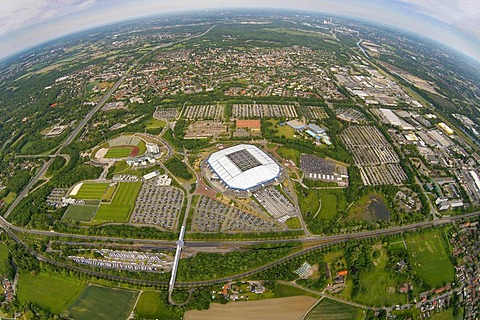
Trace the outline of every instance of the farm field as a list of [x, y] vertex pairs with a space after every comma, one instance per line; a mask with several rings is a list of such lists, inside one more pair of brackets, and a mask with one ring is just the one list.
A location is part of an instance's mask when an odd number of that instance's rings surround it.
[[85, 205], [75, 205], [71, 204], [68, 208], [64, 215], [63, 214], [62, 220], [88, 221], [92, 221], [91, 220], [97, 209], [97, 206]]
[[445, 283], [454, 281], [454, 269], [442, 240], [442, 236], [441, 231], [434, 230], [422, 234], [411, 236], [406, 238], [407, 249], [412, 268], [418, 277], [423, 280], [429, 285], [435, 288], [441, 287]]
[[128, 290], [111, 288], [94, 285], [88, 286], [68, 308], [67, 312], [69, 318], [80, 320], [87, 320], [94, 319], [98, 320], [123, 319], [127, 319], [133, 307], [137, 296], [137, 292]]
[[104, 158], [124, 158], [129, 157], [132, 152], [133, 148], [131, 147], [110, 147], [104, 156]]
[[108, 183], [90, 183], [86, 182], [88, 183], [83, 183], [80, 189], [77, 193], [76, 195], [71, 196], [71, 197], [76, 199], [93, 200], [101, 200], [105, 192], [109, 185]]
[[359, 310], [355, 307], [332, 300], [324, 298], [308, 313], [304, 319], [307, 320], [352, 320], [356, 319], [356, 315]]
[[142, 292], [140, 297], [135, 308], [135, 314], [138, 318], [153, 319], [164, 319], [175, 320], [183, 318], [183, 312], [179, 312], [179, 310], [169, 305], [167, 301], [167, 292], [147, 291]]
[[285, 320], [294, 319], [302, 319], [303, 315], [314, 305], [317, 299], [305, 296], [292, 297], [251, 301], [230, 302], [225, 305], [215, 303], [211, 303], [209, 309], [200, 311], [196, 310], [192, 310], [185, 312], [184, 320], [234, 320], [267, 319]]
[[45, 272], [41, 272], [35, 275], [28, 273], [21, 273], [19, 277], [17, 295], [18, 299], [22, 303], [29, 301], [40, 306], [45, 309], [57, 314], [61, 312], [80, 294], [86, 283], [76, 278]]
[[274, 296], [275, 294], [275, 298], [279, 298], [297, 296], [310, 296], [314, 298], [319, 298], [319, 296], [315, 295], [315, 294], [305, 290], [286, 284], [285, 284], [280, 283], [276, 285]]
[[112, 199], [110, 204], [101, 204], [94, 218], [95, 221], [127, 222], [130, 214], [132, 212], [135, 202], [135, 200], [140, 190], [142, 183], [140, 182], [123, 182], [118, 185], [117, 190]]

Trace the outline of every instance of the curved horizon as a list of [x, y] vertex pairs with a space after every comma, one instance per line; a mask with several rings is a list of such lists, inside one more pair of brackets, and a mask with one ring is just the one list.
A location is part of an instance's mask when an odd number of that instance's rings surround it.
[[[247, 0], [239, 4], [230, 0], [221, 1], [211, 0], [201, 2], [189, 0], [171, 4], [166, 1], [141, 0], [134, 3], [124, 0], [116, 2], [112, 7], [112, 2], [92, 0], [86, 2], [74, 0], [53, 3], [57, 7], [40, 7], [32, 14], [28, 15], [33, 21], [25, 19], [22, 26], [18, 26], [5, 17], [8, 13], [3, 12], [4, 16], [0, 23], [0, 60], [5, 60], [53, 40], [100, 27], [142, 18], [173, 14], [188, 14], [205, 10], [233, 10], [237, 9], [256, 10], [291, 10], [297, 12], [309, 12], [356, 19], [382, 26], [390, 27], [435, 41], [480, 63], [480, 36], [473, 31], [469, 33], [468, 28], [472, 29], [471, 19], [467, 19], [463, 29], [458, 29], [458, 12], [452, 11], [451, 15], [445, 15], [442, 19], [437, 12], [433, 13], [423, 9], [418, 3], [429, 3], [429, 0], [415, 2], [408, 0], [385, 1], [379, 0], [348, 0], [340, 2], [332, 0], [307, 0], [257, 1]], [[475, 7], [474, 18], [480, 10]], [[478, 23], [480, 31], [480, 19]]]

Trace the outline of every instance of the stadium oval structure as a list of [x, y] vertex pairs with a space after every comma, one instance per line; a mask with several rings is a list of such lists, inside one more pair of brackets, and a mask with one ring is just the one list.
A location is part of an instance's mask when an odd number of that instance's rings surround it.
[[211, 154], [207, 161], [208, 166], [228, 188], [243, 191], [248, 191], [257, 188], [274, 181], [281, 175], [281, 168], [272, 158], [259, 148], [253, 145], [241, 144]]

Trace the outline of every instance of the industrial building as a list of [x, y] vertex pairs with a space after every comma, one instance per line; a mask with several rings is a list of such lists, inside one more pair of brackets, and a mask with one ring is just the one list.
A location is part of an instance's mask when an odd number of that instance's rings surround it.
[[259, 148], [252, 145], [242, 144], [218, 151], [210, 155], [206, 162], [215, 177], [222, 182], [227, 189], [243, 191], [250, 191], [267, 185], [277, 180], [281, 174], [281, 168], [272, 158]]

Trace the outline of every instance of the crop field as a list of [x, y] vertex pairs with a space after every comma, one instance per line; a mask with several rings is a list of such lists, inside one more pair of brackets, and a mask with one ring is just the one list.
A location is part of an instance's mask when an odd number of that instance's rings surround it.
[[164, 319], [175, 320], [183, 318], [183, 312], [179, 311], [179, 309], [173, 307], [168, 304], [167, 299], [167, 293], [165, 292], [147, 291], [142, 292], [140, 297], [135, 308], [135, 313], [138, 318], [145, 319]]
[[97, 209], [97, 206], [85, 205], [75, 205], [71, 204], [68, 208], [64, 215], [63, 214], [62, 220], [88, 221], [92, 221], [91, 220]]
[[352, 320], [356, 319], [358, 309], [355, 307], [332, 300], [324, 298], [311, 310], [304, 319], [307, 320], [330, 320], [328, 319], [337, 320]]
[[127, 319], [133, 307], [137, 296], [137, 292], [128, 290], [110, 288], [94, 285], [88, 286], [68, 308], [68, 317], [77, 320], [87, 320], [94, 319], [98, 320], [123, 319]]
[[135, 203], [136, 198], [140, 190], [142, 183], [140, 182], [123, 182], [118, 185], [117, 190], [113, 197], [110, 204], [101, 204], [95, 216], [94, 221], [100, 221], [127, 222], [132, 211]]
[[78, 296], [85, 286], [84, 282], [76, 278], [45, 272], [41, 272], [35, 275], [28, 273], [21, 273], [19, 277], [17, 296], [20, 302], [23, 303], [29, 301], [53, 313], [58, 314], [65, 310], [68, 305]]
[[83, 184], [77, 194], [71, 197], [76, 199], [93, 200], [101, 200], [105, 192], [109, 185], [108, 183], [83, 183]]
[[231, 302], [224, 305], [216, 303], [211, 303], [209, 309], [200, 311], [196, 310], [192, 310], [185, 312], [184, 320], [240, 320], [263, 319], [274, 319], [279, 320], [298, 319], [302, 319], [303, 315], [314, 305], [317, 299], [305, 296], [296, 296], [294, 297], [249, 301]]
[[104, 156], [104, 158], [124, 158], [129, 157], [132, 152], [133, 148], [134, 147], [110, 147]]
[[441, 287], [445, 283], [454, 281], [454, 269], [442, 240], [441, 231], [430, 231], [430, 232], [408, 237], [406, 239], [407, 249], [411, 263], [412, 268], [418, 277], [434, 288]]

